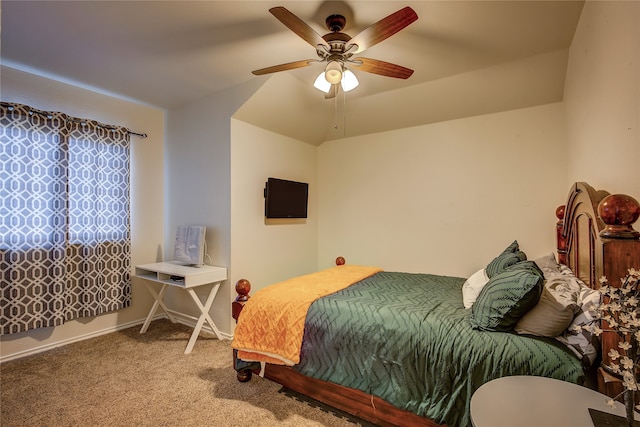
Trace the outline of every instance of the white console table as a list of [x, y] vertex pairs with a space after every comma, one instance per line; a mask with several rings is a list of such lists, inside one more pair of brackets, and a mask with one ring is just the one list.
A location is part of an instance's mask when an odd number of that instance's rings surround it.
[[[168, 309], [164, 302], [164, 297], [169, 286], [180, 288], [185, 290], [193, 300], [201, 313], [197, 321], [184, 353], [187, 354], [191, 352], [205, 321], [209, 324], [217, 338], [221, 340], [222, 336], [209, 314], [209, 311], [219, 289], [221, 282], [227, 279], [227, 268], [206, 265], [199, 267], [187, 266], [171, 262], [161, 262], [136, 266], [135, 276], [144, 280], [145, 286], [155, 300], [140, 331], [141, 334], [146, 332], [158, 308], [162, 308], [171, 321], [175, 323], [174, 314], [179, 314], [187, 317], [191, 317], [173, 310]], [[194, 288], [209, 284], [213, 284], [203, 304]], [[156, 292], [151, 283], [158, 283], [162, 284], [160, 291]]]

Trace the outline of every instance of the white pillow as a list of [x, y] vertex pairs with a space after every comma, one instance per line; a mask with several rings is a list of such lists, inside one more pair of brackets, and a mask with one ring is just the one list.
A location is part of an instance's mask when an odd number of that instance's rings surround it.
[[487, 283], [489, 280], [484, 268], [471, 275], [465, 282], [462, 287], [463, 300], [463, 304], [465, 308], [471, 308], [473, 304], [476, 300], [482, 289]]

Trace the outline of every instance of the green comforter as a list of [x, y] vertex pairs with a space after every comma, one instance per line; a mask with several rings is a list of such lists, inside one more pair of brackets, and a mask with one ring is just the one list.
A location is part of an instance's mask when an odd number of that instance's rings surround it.
[[468, 322], [472, 310], [463, 308], [461, 286], [465, 279], [425, 274], [381, 272], [344, 290], [318, 300], [311, 305], [307, 316], [300, 363], [295, 369], [306, 375], [357, 389], [377, 396], [398, 407], [452, 426], [471, 426], [469, 409], [472, 393], [484, 383], [499, 377], [513, 375], [530, 375], [550, 377], [577, 383], [582, 383], [584, 374], [580, 361], [556, 340], [525, 337], [512, 333], [474, 331]]

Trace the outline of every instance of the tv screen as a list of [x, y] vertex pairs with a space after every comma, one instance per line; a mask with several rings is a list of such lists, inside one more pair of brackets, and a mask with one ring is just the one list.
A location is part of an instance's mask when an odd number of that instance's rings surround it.
[[268, 218], [307, 218], [308, 184], [306, 183], [285, 180], [274, 178], [268, 178], [265, 190], [265, 216]]

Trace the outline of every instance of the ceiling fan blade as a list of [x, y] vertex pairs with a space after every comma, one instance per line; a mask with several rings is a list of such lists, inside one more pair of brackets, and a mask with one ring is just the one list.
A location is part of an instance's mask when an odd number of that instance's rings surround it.
[[409, 78], [413, 74], [413, 70], [391, 63], [374, 59], [359, 57], [349, 62], [353, 64], [359, 70], [384, 76], [405, 79]]
[[268, 10], [281, 22], [301, 38], [314, 47], [318, 45], [323, 45], [328, 47], [328, 45], [324, 39], [312, 28], [310, 26], [284, 7], [278, 6]]
[[268, 74], [276, 72], [285, 71], [304, 67], [309, 65], [312, 63], [318, 62], [318, 60], [313, 59], [309, 60], [304, 60], [298, 61], [277, 65], [256, 70], [251, 72], [255, 75], [261, 75]]
[[340, 84], [332, 84], [330, 89], [329, 92], [326, 93], [324, 97], [326, 99], [331, 99], [336, 97], [338, 90], [338, 85]]
[[416, 12], [411, 8], [407, 6], [373, 24], [351, 39], [348, 43], [358, 45], [358, 49], [352, 53], [359, 53], [386, 39], [395, 34], [418, 19]]

